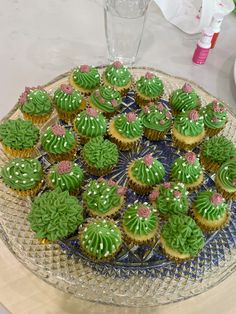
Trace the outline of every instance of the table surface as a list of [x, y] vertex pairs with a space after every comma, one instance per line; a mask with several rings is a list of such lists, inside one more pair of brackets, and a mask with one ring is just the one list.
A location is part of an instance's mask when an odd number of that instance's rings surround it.
[[[14, 105], [25, 86], [33, 86], [46, 83], [58, 75], [67, 71], [77, 65], [84, 63], [99, 65], [107, 63], [107, 56], [103, 17], [103, 9], [91, 0], [49, 0], [45, 1], [35, 0], [1, 0], [0, 23], [0, 40], [1, 44], [0, 55], [1, 81], [0, 117], [4, 116]], [[193, 65], [191, 59], [199, 35], [187, 35], [166, 21], [155, 4], [151, 3], [148, 13], [147, 21], [136, 65], [153, 67], [173, 75], [184, 77], [197, 83], [212, 94], [228, 103], [236, 110], [236, 88], [233, 76], [234, 63], [236, 56], [236, 16], [232, 15], [226, 17], [222, 26], [222, 30], [215, 49], [211, 52], [205, 65], [201, 66]], [[41, 280], [24, 268], [0, 241], [0, 301], [12, 314], [29, 313], [45, 314], [54, 313], [121, 313], [141, 313], [144, 309], [137, 309], [121, 308], [109, 305], [96, 304], [80, 300], [64, 294]], [[233, 292], [236, 288], [236, 272], [221, 284], [205, 293], [188, 300], [175, 304], [145, 309], [145, 313], [185, 313], [197, 314], [202, 312], [218, 314], [226, 314], [235, 313], [236, 300]]]

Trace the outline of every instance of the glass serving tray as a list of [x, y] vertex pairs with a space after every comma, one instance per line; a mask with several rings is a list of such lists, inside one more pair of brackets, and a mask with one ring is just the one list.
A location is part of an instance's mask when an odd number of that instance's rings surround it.
[[[0, 180], [0, 236], [8, 247], [23, 264], [39, 277], [56, 287], [77, 297], [97, 302], [113, 303], [118, 305], [137, 306], [149, 306], [179, 301], [203, 292], [222, 281], [234, 271], [236, 266], [236, 202], [229, 202], [231, 215], [229, 224], [223, 229], [213, 233], [205, 233], [206, 245], [197, 257], [187, 262], [177, 264], [165, 258], [160, 248], [158, 240], [153, 246], [147, 245], [140, 246], [123, 244], [122, 249], [116, 256], [112, 262], [97, 263], [90, 260], [80, 251], [78, 239], [76, 235], [56, 243], [42, 244], [34, 238], [34, 234], [30, 229], [27, 216], [31, 206], [31, 199], [17, 196], [6, 188]], [[125, 174], [128, 161], [151, 152], [164, 164], [168, 179], [169, 168], [175, 158], [185, 153], [173, 147], [170, 133], [164, 141], [148, 142], [144, 137], [134, 152], [120, 152], [119, 163], [112, 173], [106, 176], [124, 185], [127, 179]], [[182, 86], [186, 80], [168, 75], [150, 68], [132, 68], [130, 72], [137, 78], [149, 70], [154, 72], [164, 81], [165, 91], [161, 101], [167, 106], [169, 94], [174, 90]], [[229, 121], [222, 133], [236, 144], [236, 120], [228, 105]], [[134, 101], [134, 95], [131, 90], [124, 98], [121, 111], [139, 110]], [[46, 85], [45, 89], [51, 94], [61, 84], [67, 82], [69, 73], [65, 73]], [[34, 156], [42, 162], [46, 172], [50, 166], [47, 156], [38, 145]], [[191, 82], [201, 97], [204, 106], [214, 98], [197, 85]], [[144, 196], [138, 196], [129, 188], [127, 195], [127, 203], [132, 203], [138, 200], [144, 201], [148, 199]], [[201, 191], [207, 188], [215, 189], [213, 176], [205, 172], [205, 179]], [[13, 119], [22, 115], [16, 106], [4, 119]], [[0, 148], [0, 167], [9, 159]], [[41, 127], [41, 131], [58, 120], [55, 113], [51, 120]], [[78, 149], [77, 162], [81, 163]], [[194, 197], [195, 193], [190, 193], [190, 200]], [[200, 152], [197, 147], [194, 152]], [[86, 179], [90, 179], [87, 174]], [[160, 219], [160, 224], [164, 223]]]

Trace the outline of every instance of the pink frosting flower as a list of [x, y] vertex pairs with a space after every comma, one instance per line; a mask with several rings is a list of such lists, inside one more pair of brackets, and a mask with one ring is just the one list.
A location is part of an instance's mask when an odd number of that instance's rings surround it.
[[73, 88], [69, 85], [65, 84], [61, 84], [61, 86], [60, 87], [63, 92], [67, 94], [71, 94], [73, 92]]
[[217, 99], [213, 99], [212, 102], [213, 105], [217, 105], [218, 104], [218, 100]]
[[214, 117], [210, 120], [214, 123], [216, 123], [220, 120], [216, 117]]
[[116, 99], [112, 99], [111, 102], [111, 103], [113, 107], [117, 107], [118, 105], [118, 103]]
[[98, 183], [102, 183], [106, 181], [103, 177], [99, 177], [97, 180]]
[[95, 91], [95, 96], [98, 97], [100, 96], [100, 91], [98, 90]]
[[116, 62], [112, 62], [114, 63], [112, 64], [114, 68], [118, 69], [122, 67], [124, 65], [119, 61], [114, 61]]
[[169, 189], [171, 187], [171, 183], [169, 182], [165, 182], [164, 181], [163, 186], [165, 189]]
[[128, 123], [129, 122], [132, 122], [136, 120], [137, 116], [134, 112], [130, 112], [126, 114], [127, 118]]
[[113, 186], [116, 185], [116, 182], [111, 179], [110, 178], [107, 182], [107, 183], [109, 186]]
[[51, 128], [54, 135], [59, 136], [64, 136], [65, 134], [65, 128], [63, 126], [56, 124], [53, 126], [51, 127], [53, 128]]
[[89, 106], [86, 110], [87, 115], [91, 117], [96, 117], [98, 115], [98, 111], [94, 108], [90, 107]]
[[169, 119], [172, 117], [170, 112], [169, 111], [165, 113], [166, 118]]
[[63, 161], [59, 162], [57, 166], [57, 170], [59, 174], [67, 173], [71, 172], [72, 168], [72, 163], [69, 161]]
[[100, 98], [100, 103], [104, 104], [105, 103], [105, 99], [101, 97]]
[[166, 124], [164, 123], [166, 122], [162, 119], [158, 122], [162, 125]]
[[154, 74], [150, 72], [146, 72], [145, 77], [147, 79], [151, 79], [156, 76]]
[[222, 203], [223, 202], [223, 198], [221, 194], [217, 193], [214, 193], [211, 198], [211, 203], [215, 205], [218, 205]]
[[144, 112], [147, 113], [149, 112], [149, 106], [146, 105], [143, 109]]
[[155, 191], [157, 190], [153, 191], [149, 194], [149, 200], [152, 202], [156, 200], [159, 196], [160, 192], [159, 194], [159, 191]]
[[175, 189], [174, 193], [173, 193], [176, 198], [180, 198], [182, 195], [182, 193], [180, 191], [176, 190]]
[[233, 185], [236, 186], [236, 179], [235, 177], [232, 181]]
[[220, 112], [221, 111], [220, 107], [218, 103], [214, 103], [213, 106], [213, 111], [216, 112]]
[[127, 187], [119, 187], [117, 190], [117, 194], [121, 196], [125, 195], [125, 194], [127, 191]]
[[182, 88], [182, 91], [186, 93], [191, 93], [193, 90], [192, 86], [188, 83], [185, 83]]
[[189, 152], [185, 154], [185, 158], [189, 165], [190, 164], [194, 164], [196, 160], [196, 158], [197, 158], [195, 153], [193, 152]]
[[148, 155], [145, 155], [143, 159], [145, 164], [145, 165], [149, 166], [152, 165], [152, 164], [154, 160], [154, 159], [151, 154], [146, 154]]
[[151, 211], [150, 210], [148, 207], [143, 207], [145, 206], [141, 207], [140, 207], [137, 212], [139, 217], [146, 218], [149, 216]]
[[199, 118], [199, 114], [197, 110], [191, 110], [188, 115], [188, 116], [190, 120], [197, 121]]
[[163, 104], [159, 103], [157, 106], [157, 108], [159, 111], [163, 111], [164, 107]]
[[81, 65], [79, 69], [80, 69], [80, 72], [86, 73], [90, 71], [90, 66], [83, 64], [85, 65]]

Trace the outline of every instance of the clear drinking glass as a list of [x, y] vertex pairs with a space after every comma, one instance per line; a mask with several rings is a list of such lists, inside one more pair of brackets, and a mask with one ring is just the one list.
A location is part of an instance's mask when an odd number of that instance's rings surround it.
[[104, 14], [105, 24], [105, 28], [108, 51], [108, 57], [110, 61], [118, 60], [128, 65], [132, 65], [135, 61], [139, 48], [143, 32], [143, 30], [146, 18], [146, 14], [147, 10], [150, 0], [105, 0]]

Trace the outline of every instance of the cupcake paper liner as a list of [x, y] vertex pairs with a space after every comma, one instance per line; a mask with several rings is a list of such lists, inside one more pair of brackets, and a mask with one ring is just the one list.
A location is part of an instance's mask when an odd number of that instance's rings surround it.
[[35, 151], [36, 143], [34, 147], [25, 149], [14, 149], [7, 146], [2, 143], [3, 148], [6, 154], [7, 154], [13, 157], [19, 157], [23, 158], [30, 157], [35, 154], [36, 150]]
[[[195, 257], [193, 256], [191, 256], [182, 258], [178, 257], [182, 254], [168, 247], [168, 246], [165, 242], [161, 235], [160, 237], [160, 245], [166, 257], [171, 260], [177, 263], [181, 263], [192, 259]], [[171, 253], [176, 253], [176, 255], [169, 254]]]
[[161, 132], [159, 131], [147, 128], [144, 128], [144, 136], [148, 139], [152, 141], [159, 140], [160, 140], [164, 139], [170, 128], [166, 129], [166, 130]]
[[71, 122], [72, 123], [78, 113], [82, 111], [86, 108], [86, 101], [83, 99], [82, 98], [81, 106], [74, 111], [70, 112], [67, 112], [62, 110], [58, 107], [55, 105], [56, 110], [59, 118], [60, 119], [68, 123], [69, 122]]
[[179, 140], [174, 136], [173, 131], [172, 133], [172, 137], [173, 145], [182, 149], [187, 150], [191, 150], [195, 148], [197, 146], [201, 144], [204, 139], [204, 138], [200, 141], [196, 142], [192, 144], [187, 144]]
[[77, 152], [78, 146], [78, 140], [77, 138], [77, 142], [71, 149], [71, 150], [66, 153], [56, 154], [54, 154], [47, 152], [48, 155], [50, 160], [55, 162], [59, 162], [65, 160], [74, 160]]
[[83, 96], [87, 96], [91, 94], [97, 87], [97, 85], [95, 88], [91, 89], [87, 89], [80, 86], [75, 83], [73, 79], [73, 71], [72, 71], [68, 79], [69, 80], [69, 84], [75, 89], [79, 91], [80, 91], [80, 92]]
[[221, 132], [224, 128], [226, 126], [224, 126], [220, 128], [215, 129], [209, 128], [206, 126], [205, 125], [206, 136], [211, 137], [215, 136], [216, 135]]
[[135, 245], [151, 244], [155, 244], [158, 238], [158, 224], [156, 229], [154, 234], [151, 234], [148, 238], [144, 240], [139, 238], [139, 239], [134, 237], [136, 236], [134, 234], [133, 237], [128, 233], [127, 232], [122, 222], [120, 229], [121, 227], [124, 238], [124, 242], [128, 244]]
[[148, 185], [137, 182], [137, 181], [131, 174], [131, 170], [130, 170], [133, 163], [132, 161], [130, 164], [129, 162], [127, 169], [128, 183], [129, 187], [133, 190], [138, 194], [143, 195], [148, 194], [153, 190], [153, 186], [152, 185]]
[[36, 195], [40, 190], [44, 182], [43, 178], [42, 180], [37, 183], [33, 188], [26, 190], [20, 190], [14, 189], [9, 186], [7, 186], [9, 189], [18, 195], [24, 197], [28, 197], [28, 196], [32, 197]]
[[138, 91], [135, 91], [135, 101], [141, 108], [147, 105], [148, 103], [157, 101], [161, 98], [163, 94], [160, 95], [156, 97], [149, 97], [139, 94]]
[[27, 120], [31, 121], [35, 124], [42, 124], [49, 120], [52, 114], [52, 110], [51, 112], [46, 114], [40, 115], [31, 115], [25, 112], [23, 112], [23, 116], [25, 120]]
[[212, 173], [216, 173], [218, 169], [219, 169], [221, 165], [218, 163], [209, 159], [210, 158], [205, 157], [201, 151], [200, 157], [200, 161], [203, 166], [205, 169], [207, 171]]

